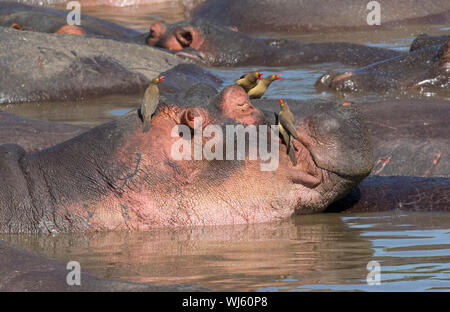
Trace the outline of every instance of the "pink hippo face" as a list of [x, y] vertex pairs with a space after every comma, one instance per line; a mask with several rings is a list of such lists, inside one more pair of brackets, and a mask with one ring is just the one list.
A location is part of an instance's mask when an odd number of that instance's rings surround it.
[[[226, 87], [219, 95], [210, 85], [198, 84], [180, 96], [161, 96], [158, 108], [152, 117], [149, 131], [144, 133], [139, 112], [135, 110], [120, 118], [97, 127], [73, 139], [37, 153], [27, 154], [21, 165], [30, 177], [45, 177], [52, 195], [51, 208], [56, 214], [52, 220], [40, 221], [40, 230], [49, 223], [59, 231], [143, 230], [155, 227], [163, 227], [250, 223], [272, 221], [287, 218], [293, 215], [323, 211], [328, 205], [348, 192], [370, 173], [373, 164], [372, 153], [365, 129], [353, 108], [332, 103], [325, 104], [298, 119], [296, 125], [300, 140], [294, 142], [298, 164], [293, 166], [287, 154], [286, 147], [274, 129], [278, 129], [275, 114], [261, 111], [250, 102], [244, 90], [236, 85]], [[47, 202], [41, 191], [39, 198], [44, 208]], [[254, 133], [259, 139], [251, 140]]]

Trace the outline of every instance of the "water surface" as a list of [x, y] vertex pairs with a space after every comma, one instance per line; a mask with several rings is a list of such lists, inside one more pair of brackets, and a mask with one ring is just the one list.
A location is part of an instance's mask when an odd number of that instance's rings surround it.
[[[83, 268], [105, 278], [141, 282], [149, 282], [162, 284], [187, 283], [199, 284], [217, 291], [343, 291], [419, 291], [450, 290], [450, 213], [405, 213], [400, 211], [390, 213], [362, 214], [322, 214], [298, 217], [281, 222], [248, 225], [163, 229], [157, 229], [146, 232], [112, 232], [87, 235], [81, 234], [58, 234], [54, 236], [0, 235], [0, 238], [64, 261], [78, 260]], [[378, 261], [381, 270], [380, 285], [368, 285], [367, 280], [368, 273], [367, 264], [371, 261]]]

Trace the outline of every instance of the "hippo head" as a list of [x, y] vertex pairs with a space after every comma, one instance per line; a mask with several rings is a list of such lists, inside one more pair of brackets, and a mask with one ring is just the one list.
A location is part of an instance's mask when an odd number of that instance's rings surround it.
[[331, 91], [344, 93], [361, 92], [407, 92], [411, 91], [441, 93], [448, 92], [450, 81], [450, 40], [446, 40], [442, 45], [428, 46], [416, 49], [405, 56], [401, 56], [390, 59], [367, 66], [354, 71], [342, 73], [333, 71], [328, 72], [319, 78], [316, 82], [315, 86], [320, 91]]
[[[43, 151], [26, 155], [20, 166], [28, 177], [35, 177], [30, 192], [35, 194], [34, 205], [41, 207], [51, 204], [52, 218], [39, 224], [54, 223], [54, 227], [62, 231], [82, 231], [124, 229], [147, 229], [151, 227], [251, 223], [277, 220], [297, 214], [320, 212], [337, 199], [343, 196], [370, 173], [373, 163], [372, 153], [366, 131], [353, 107], [327, 103], [298, 118], [297, 129], [300, 140], [294, 142], [298, 164], [293, 166], [286, 152], [286, 147], [268, 126], [272, 125], [277, 129], [277, 114], [262, 111], [251, 103], [245, 91], [238, 85], [228, 86], [219, 93], [208, 85], [201, 83], [194, 86], [182, 95], [163, 95], [152, 118], [149, 131], [144, 133], [139, 111], [134, 110], [122, 117], [97, 127], [73, 139]], [[258, 148], [251, 144], [250, 134], [244, 135], [242, 140], [227, 134], [228, 127], [257, 130], [258, 143], [278, 157], [273, 168], [268, 170], [261, 167], [270, 161], [258, 154], [253, 159], [250, 154]], [[32, 190], [45, 184], [52, 196], [46, 200], [42, 189]], [[241, 158], [236, 157], [242, 141], [246, 149]], [[211, 151], [220, 157], [208, 158], [205, 151]], [[233, 152], [227, 157], [230, 145]], [[272, 105], [278, 109], [277, 100]], [[203, 131], [203, 136], [196, 135]]]
[[243, 63], [247, 61], [250, 54], [248, 52], [254, 49], [259, 49], [262, 53], [265, 49], [260, 41], [230, 28], [216, 25], [201, 19], [197, 19], [190, 21], [184, 21], [172, 24], [161, 22], [154, 22], [150, 27], [150, 31], [146, 40], [147, 44], [173, 51], [179, 56], [188, 58], [209, 65], [226, 65]]
[[430, 92], [449, 91], [450, 83], [450, 39], [440, 47], [440, 48], [435, 56], [434, 56], [432, 65], [428, 72], [422, 74], [416, 81], [412, 86], [412, 88], [417, 89], [421, 91]]

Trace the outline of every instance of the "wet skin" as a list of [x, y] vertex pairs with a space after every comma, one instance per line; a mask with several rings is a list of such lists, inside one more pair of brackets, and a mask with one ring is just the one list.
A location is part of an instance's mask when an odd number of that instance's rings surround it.
[[171, 137], [172, 128], [182, 124], [193, 128], [193, 116], [201, 118], [204, 126], [208, 124], [222, 125], [237, 123], [259, 125], [267, 122], [264, 114], [250, 103], [244, 90], [236, 85], [227, 87], [217, 96], [215, 89], [200, 83], [175, 102], [175, 98], [162, 100], [154, 116], [148, 133], [142, 133], [142, 123], [136, 110], [116, 120], [104, 124], [68, 141], [41, 151], [27, 154], [18, 145], [2, 145], [0, 163], [3, 182], [0, 187], [0, 231], [5, 232], [55, 232], [118, 230], [140, 230], [165, 226], [253, 223], [281, 219], [297, 214], [320, 212], [336, 199], [343, 196], [369, 173], [373, 164], [372, 154], [364, 126], [359, 121], [357, 111], [325, 102], [312, 113], [297, 119], [297, 131], [302, 143], [296, 141], [298, 164], [294, 169], [289, 161], [284, 144], [280, 146], [280, 163], [276, 171], [261, 171], [260, 160], [194, 161], [173, 160], [171, 153], [172, 144], [180, 137]]
[[305, 43], [291, 40], [269, 39], [256, 38], [200, 19], [170, 24], [161, 22], [156, 22], [151, 25], [147, 43], [155, 46], [174, 51], [177, 55], [189, 58], [206, 65], [217, 66], [248, 66], [252, 65], [265, 66], [283, 66], [332, 62], [339, 62], [343, 64], [359, 66], [366, 65], [403, 54], [401, 52], [349, 43], [330, 42], [312, 43]]
[[328, 72], [318, 79], [315, 85], [319, 91], [331, 91], [345, 94], [346, 93], [379, 92], [377, 93], [404, 92], [421, 92], [419, 93], [429, 92], [436, 93], [444, 96], [449, 94], [450, 86], [450, 40], [446, 40], [442, 45], [426, 46], [416, 49], [407, 55], [397, 57], [367, 66], [354, 71], [342, 73], [336, 72]]
[[207, 0], [193, 11], [192, 17], [197, 18], [202, 18], [217, 24], [236, 27], [241, 31], [248, 33], [263, 33], [272, 32], [307, 33], [315, 31], [329, 32], [347, 30], [356, 30], [385, 28], [393, 25], [412, 24], [448, 24], [450, 20], [450, 4], [447, 0], [427, 1], [403, 0], [396, 1], [384, 0], [379, 1], [381, 9], [381, 26], [368, 26], [367, 17], [370, 12], [366, 7], [369, 2], [363, 2], [356, 0], [326, 1], [309, 1], [287, 0], [283, 1], [263, 0]]

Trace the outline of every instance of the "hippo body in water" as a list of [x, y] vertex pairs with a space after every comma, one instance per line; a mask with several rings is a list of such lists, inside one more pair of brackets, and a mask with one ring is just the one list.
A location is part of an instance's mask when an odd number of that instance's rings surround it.
[[410, 48], [410, 52], [424, 48], [432, 46], [441, 46], [449, 40], [450, 40], [450, 36], [449, 35], [437, 36], [431, 36], [427, 34], [423, 33], [422, 33], [414, 39], [414, 40], [411, 44]]
[[398, 211], [421, 211], [425, 212], [441, 211], [450, 212], [450, 178], [443, 178], [435, 177], [431, 178], [400, 176], [392, 176], [384, 177], [378, 176], [368, 178], [363, 181], [344, 198], [335, 202], [328, 207], [324, 212], [335, 212], [354, 213], [369, 212]]
[[[119, 180], [110, 175], [115, 170], [123, 170], [119, 164], [102, 156], [112, 154], [124, 156], [124, 152], [112, 152], [97, 142], [96, 137], [104, 137], [104, 133], [120, 126], [124, 130], [129, 127], [136, 128], [134, 134], [140, 134], [140, 120], [132, 118], [132, 114], [102, 126], [64, 143], [38, 153], [26, 154], [16, 145], [4, 145], [0, 147], [6, 155], [2, 161], [2, 170], [13, 181], [1, 185], [12, 185], [13, 189], [8, 192], [14, 196], [3, 199], [3, 203], [15, 203], [21, 208], [22, 204], [13, 201], [19, 198], [27, 204], [13, 214], [5, 215], [10, 209], [11, 205], [2, 208], [2, 231], [58, 231], [99, 230], [112, 227], [89, 228], [85, 221], [95, 217], [97, 212], [110, 226], [115, 223], [115, 228], [137, 228], [133, 215], [137, 209], [130, 203], [137, 202], [129, 198], [137, 188], [141, 194], [149, 189], [157, 194], [178, 190], [184, 194], [176, 197], [183, 206], [183, 212], [188, 215], [190, 207], [182, 198], [192, 196], [188, 181], [184, 180], [187, 172], [180, 164], [167, 158], [159, 169], [166, 173], [166, 181], [158, 181], [163, 177], [157, 178], [144, 177], [159, 185], [154, 188], [140, 182], [141, 178], [132, 175], [142, 175], [149, 167], [142, 163], [146, 157], [135, 155], [134, 164], [132, 158], [130, 173], [121, 173]], [[370, 104], [356, 103], [340, 105], [351, 110], [353, 106], [364, 113], [377, 161], [371, 175], [378, 175], [368, 178], [347, 196], [328, 207], [325, 211], [342, 212], [368, 212], [400, 209], [421, 211], [448, 210], [449, 204], [450, 172], [448, 126], [446, 118], [450, 105], [444, 101], [431, 100], [396, 100]], [[220, 110], [215, 113], [248, 123], [260, 114], [252, 109], [246, 113], [232, 109], [233, 105], [223, 105], [224, 101], [212, 101], [217, 97], [215, 89], [199, 84], [184, 94], [164, 94], [165, 101], [178, 102], [186, 101], [183, 105], [193, 106], [205, 99], [219, 104]], [[85, 170], [72, 166], [60, 160], [58, 166], [53, 165], [55, 159], [70, 159], [74, 149], [84, 151], [86, 144], [103, 150], [99, 159]], [[290, 105], [298, 120], [309, 120], [326, 108], [330, 108], [326, 101], [310, 103], [290, 100]], [[52, 228], [46, 223], [25, 225], [20, 221], [8, 228], [4, 220], [16, 220], [15, 215], [27, 215], [26, 209], [35, 212], [43, 221], [51, 210], [55, 212], [57, 224]], [[268, 111], [278, 112], [269, 100], [252, 100], [253, 106], [263, 109], [266, 122], [275, 124], [277, 116]], [[205, 186], [216, 199], [209, 209], [224, 209], [219, 203], [228, 196], [224, 190], [218, 191], [213, 187]], [[320, 148], [308, 146], [314, 154], [314, 163], [320, 166], [325, 163], [331, 168], [337, 159], [320, 159]], [[312, 182], [309, 175], [316, 169], [307, 167], [313, 163], [304, 157], [304, 162], [300, 165], [308, 174], [296, 176], [308, 184]], [[106, 212], [96, 205], [95, 194], [99, 198], [109, 198], [106, 202], [120, 206]], [[29, 189], [17, 187], [23, 179], [32, 182], [30, 195], [24, 200], [16, 194], [22, 190], [27, 193]], [[239, 165], [243, 175], [227, 174], [232, 178], [246, 179], [245, 174], [254, 178], [254, 173], [245, 166]], [[79, 199], [84, 204], [80, 215], [76, 215], [72, 201]], [[208, 201], [209, 197], [201, 192], [191, 201], [202, 206], [202, 200]], [[50, 173], [27, 170], [35, 162]], [[207, 179], [216, 175], [203, 168], [203, 173], [196, 175]], [[232, 198], [228, 201], [237, 209], [241, 209], [240, 201], [228, 194]], [[59, 219], [63, 213], [73, 222], [69, 225]], [[408, 118], [408, 113], [421, 116], [420, 121]], [[239, 92], [229, 87], [221, 96], [225, 98], [228, 92]], [[92, 159], [87, 153], [77, 153], [83, 159]], [[76, 184], [89, 178], [94, 184]], [[307, 213], [308, 209], [297, 208], [296, 213]], [[140, 210], [140, 217], [144, 218], [150, 213]], [[408, 175], [421, 176], [435, 176], [432, 178], [408, 177]], [[115, 137], [126, 140], [116, 132], [122, 131], [115, 129]], [[197, 177], [193, 186], [203, 184]], [[252, 194], [240, 194], [246, 198], [253, 199]], [[178, 176], [178, 181], [169, 181], [173, 175]], [[108, 195], [109, 191], [117, 194], [111, 199]], [[45, 199], [48, 193], [52, 194], [53, 200]], [[66, 180], [66, 172], [71, 172], [71, 178]], [[161, 133], [160, 125], [156, 125], [157, 132]], [[82, 216], [83, 209], [87, 210], [87, 216]], [[38, 184], [46, 182], [44, 189]], [[122, 216], [123, 220], [118, 220], [116, 215]], [[159, 226], [157, 221], [150, 226]], [[87, 174], [95, 170], [96, 175]], [[349, 154], [340, 157], [348, 159]], [[74, 189], [79, 189], [78, 193], [74, 194]], [[314, 121], [308, 127], [314, 127]], [[175, 218], [172, 225], [177, 225]], [[221, 199], [216, 206], [217, 198]], [[244, 222], [252, 222], [251, 218]], [[343, 168], [345, 163], [338, 166]], [[234, 222], [239, 219], [235, 216]], [[185, 185], [180, 185], [181, 180]], [[190, 224], [184, 219], [185, 224]]]
[[31, 152], [55, 145], [61, 142], [74, 137], [88, 130], [88, 128], [55, 122], [32, 120], [26, 118], [3, 112], [0, 112], [0, 144], [14, 143], [23, 147], [27, 152]]
[[322, 211], [333, 201], [343, 196], [370, 173], [373, 163], [372, 153], [365, 128], [359, 121], [357, 111], [326, 102], [298, 120], [297, 129], [302, 142], [295, 141], [298, 165], [292, 168], [284, 144], [279, 145], [279, 165], [275, 171], [261, 171], [261, 160], [207, 160], [190, 161], [174, 159], [171, 152], [174, 141], [193, 141], [175, 130], [183, 125], [191, 129], [199, 129], [192, 124], [195, 116], [201, 119], [202, 125], [215, 124], [220, 125], [237, 123], [248, 125], [266, 124], [267, 120], [262, 112], [251, 105], [244, 90], [238, 86], [227, 87], [219, 94], [210, 86], [200, 83], [179, 97], [162, 99], [154, 116], [148, 133], [142, 133], [142, 122], [137, 111], [133, 111], [117, 120], [101, 125], [70, 140], [47, 149], [28, 154], [18, 145], [1, 145], [0, 232], [39, 232], [125, 230], [140, 230], [164, 226], [229, 224], [262, 222], [286, 218], [293, 215]]
[[145, 89], [150, 81], [160, 73], [182, 63], [182, 59], [160, 50], [143, 45], [139, 45], [107, 39], [81, 36], [61, 35], [23, 31], [0, 27], [0, 56], [2, 60], [0, 64], [0, 71], [5, 74], [0, 75], [0, 104], [35, 101], [78, 100], [113, 94], [138, 94]]
[[80, 18], [81, 24], [80, 26], [67, 27], [67, 16], [70, 11], [65, 11], [47, 8], [31, 6], [18, 3], [8, 2], [0, 4], [0, 26], [6, 27], [10, 27], [15, 24], [15, 28], [19, 28], [25, 30], [48, 33], [74, 33], [69, 30], [74, 29], [79, 30], [74, 34], [85, 34], [106, 37], [114, 39], [144, 44], [144, 36], [136, 30], [128, 28], [97, 18], [82, 14]]
[[[76, 0], [83, 6], [107, 6], [120, 7], [142, 5], [150, 5], [167, 2], [174, 1], [172, 0]], [[68, 2], [71, 0], [19, 0], [17, 1], [27, 4], [34, 5], [38, 4], [39, 5], [48, 5], [63, 4]], [[199, 0], [183, 0], [188, 3], [190, 2], [199, 3]]]
[[[401, 92], [405, 93], [416, 92], [424, 93], [429, 92], [445, 95], [449, 95], [450, 85], [450, 39], [446, 39], [444, 43], [440, 45], [424, 46], [420, 49], [420, 44], [416, 44], [412, 52], [404, 56], [400, 56], [363, 67], [354, 71], [342, 73], [336, 72], [328, 72], [318, 79], [315, 85], [319, 91], [331, 91], [341, 93], [354, 93], [375, 92], [380, 93]], [[439, 43], [442, 39], [430, 42], [435, 42]]]
[[450, 4], [447, 0], [428, 1], [406, 0], [393, 1], [387, 0], [379, 0], [381, 12], [381, 26], [368, 25], [367, 19], [369, 14], [374, 8], [367, 9], [368, 1], [351, 0], [331, 1], [320, 0], [316, 1], [292, 0], [279, 1], [267, 0], [208, 0], [194, 10], [192, 17], [205, 19], [214, 23], [226, 26], [233, 26], [246, 33], [271, 33], [275, 32], [306, 33], [315, 31], [328, 32], [344, 30], [359, 30], [406, 24], [448, 24], [450, 20]]
[[[368, 129], [374, 152], [375, 164], [371, 175], [384, 176], [393, 176], [442, 177], [450, 178], [450, 128], [448, 121], [450, 114], [450, 102], [445, 99], [419, 99], [387, 100], [372, 103], [358, 102], [346, 102], [341, 105], [355, 106], [362, 114]], [[327, 100], [313, 100], [308, 101], [288, 100], [289, 106], [294, 115], [298, 118], [305, 114], [305, 108], [319, 104]], [[278, 108], [273, 104], [274, 100], [251, 100], [256, 107], [278, 113]]]
[[219, 66], [285, 66], [332, 62], [339, 62], [343, 64], [357, 66], [366, 65], [404, 54], [402, 52], [356, 44], [339, 42], [303, 43], [298, 41], [288, 40], [256, 38], [200, 19], [195, 19], [191, 21], [184, 21], [172, 24], [156, 22], [151, 25], [147, 43], [155, 46], [174, 51], [177, 55], [189, 58], [206, 65]]

